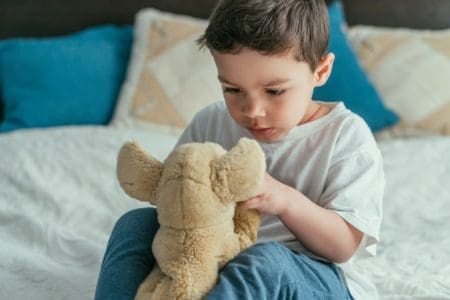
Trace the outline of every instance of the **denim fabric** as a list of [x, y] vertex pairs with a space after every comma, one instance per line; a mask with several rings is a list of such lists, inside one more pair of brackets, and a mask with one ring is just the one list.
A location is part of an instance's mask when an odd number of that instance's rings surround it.
[[[334, 264], [315, 260], [301, 254], [296, 253], [277, 242], [266, 242], [257, 244], [244, 251], [231, 261], [221, 270], [217, 284], [205, 298], [209, 300], [220, 299], [234, 300], [256, 299], [352, 299], [338, 269]], [[100, 272], [96, 292], [95, 299], [133, 299], [140, 284], [146, 277], [151, 270], [155, 262], [151, 252], [151, 244], [158, 227], [156, 210], [152, 208], [145, 208], [131, 211], [122, 216], [115, 225], [108, 244]]]

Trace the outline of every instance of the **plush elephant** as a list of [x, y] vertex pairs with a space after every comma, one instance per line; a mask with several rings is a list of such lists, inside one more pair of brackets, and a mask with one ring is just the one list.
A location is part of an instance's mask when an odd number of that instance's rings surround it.
[[241, 251], [255, 243], [260, 222], [260, 215], [254, 210], [245, 210], [237, 203], [258, 194], [262, 185], [266, 168], [264, 154], [257, 142], [243, 137], [229, 152], [225, 151], [220, 145], [213, 143], [189, 143], [176, 147], [163, 163], [148, 154], [135, 143], [125, 143], [118, 154], [117, 175], [121, 186], [128, 195], [142, 201], [147, 201], [156, 207], [160, 227], [153, 241], [152, 250], [157, 263], [149, 275], [139, 287], [136, 299], [201, 299], [216, 283], [220, 268]]

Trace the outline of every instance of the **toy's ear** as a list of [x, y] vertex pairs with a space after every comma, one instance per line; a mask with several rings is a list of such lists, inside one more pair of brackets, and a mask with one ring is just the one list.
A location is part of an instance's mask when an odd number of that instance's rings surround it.
[[127, 142], [121, 148], [117, 160], [117, 176], [122, 189], [130, 196], [142, 201], [147, 201], [156, 206], [155, 192], [164, 167], [162, 163], [148, 154], [136, 143], [132, 142]]
[[225, 202], [238, 201], [242, 201], [254, 196], [258, 193], [263, 182], [266, 167], [264, 154], [258, 143], [254, 140], [246, 138], [241, 138], [237, 144], [227, 153], [221, 157], [211, 162], [211, 175], [212, 187], [215, 193]]

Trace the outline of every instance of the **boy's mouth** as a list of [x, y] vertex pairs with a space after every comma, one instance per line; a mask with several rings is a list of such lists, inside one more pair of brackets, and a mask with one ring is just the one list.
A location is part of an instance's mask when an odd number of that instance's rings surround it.
[[262, 128], [264, 127], [247, 127], [248, 130], [253, 136], [258, 137], [262, 137], [268, 135], [272, 133], [274, 129], [270, 127]]

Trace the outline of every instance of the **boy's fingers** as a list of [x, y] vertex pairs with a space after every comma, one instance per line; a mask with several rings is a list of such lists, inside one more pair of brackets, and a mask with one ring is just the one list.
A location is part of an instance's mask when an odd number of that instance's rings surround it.
[[259, 195], [254, 197], [250, 198], [247, 200], [243, 202], [243, 207], [246, 209], [253, 209], [258, 207], [258, 203], [260, 199]]

